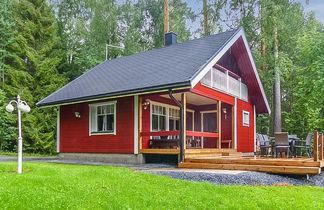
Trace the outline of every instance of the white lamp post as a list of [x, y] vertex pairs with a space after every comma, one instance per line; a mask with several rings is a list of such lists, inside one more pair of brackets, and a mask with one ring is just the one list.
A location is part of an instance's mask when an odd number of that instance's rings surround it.
[[18, 100], [14, 100], [10, 101], [6, 108], [7, 111], [10, 112], [14, 111], [14, 107], [12, 104], [12, 103], [16, 103], [18, 111], [18, 173], [21, 174], [22, 172], [22, 142], [23, 144], [22, 134], [21, 129], [22, 131], [21, 124], [21, 111], [25, 112], [29, 112], [31, 110], [27, 103], [24, 101], [20, 100], [20, 96], [18, 94], [17, 99]]

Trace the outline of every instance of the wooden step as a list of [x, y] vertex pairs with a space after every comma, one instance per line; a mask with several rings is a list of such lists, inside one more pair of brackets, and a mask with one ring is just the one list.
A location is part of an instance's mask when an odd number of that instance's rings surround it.
[[242, 153], [238, 152], [216, 152], [210, 153], [206, 152], [204, 153], [188, 153], [190, 154], [186, 153], [185, 156], [187, 158], [198, 158], [196, 157], [200, 158], [204, 157], [208, 158], [215, 157], [219, 157], [223, 156], [230, 157], [241, 157], [242, 155]]
[[223, 152], [236, 152], [236, 150], [234, 149], [213, 149], [209, 148], [211, 149], [186, 149], [185, 151], [186, 155], [188, 153], [213, 153], [218, 152], [216, 153]]
[[223, 154], [219, 153], [211, 153], [205, 152], [207, 153], [191, 153], [187, 154], [186, 152], [185, 157], [187, 158], [202, 157], [219, 157]]
[[255, 165], [233, 164], [221, 164], [199, 163], [195, 163], [185, 162], [183, 163], [179, 163], [178, 166], [180, 168], [186, 168], [207, 169], [213, 169], [230, 170], [234, 170], [253, 171], [264, 172], [273, 173], [294, 174], [320, 174], [321, 170], [319, 167], [309, 167], [287, 166], [279, 166], [259, 165]]
[[242, 153], [240, 152], [222, 152], [221, 155], [224, 156], [237, 156], [241, 157], [242, 155]]
[[241, 159], [229, 158], [205, 158], [201, 159], [197, 158], [187, 158], [186, 157], [185, 162], [194, 163], [198, 163], [219, 164], [235, 164], [256, 165], [261, 165], [282, 166], [290, 166], [311, 167], [321, 167], [321, 162], [310, 161], [306, 160], [302, 160], [286, 159], [287, 160], [282, 159], [278, 159], [276, 160], [272, 159], [266, 160], [268, 159], [245, 159], [239, 158]]

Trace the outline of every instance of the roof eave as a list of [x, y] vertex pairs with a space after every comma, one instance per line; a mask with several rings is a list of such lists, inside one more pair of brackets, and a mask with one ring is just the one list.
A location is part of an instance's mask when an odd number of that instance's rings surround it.
[[37, 108], [38, 107], [47, 107], [58, 106], [77, 103], [78, 103], [101, 100], [111, 98], [117, 97], [121, 97], [133, 95], [140, 95], [152, 92], [158, 92], [167, 90], [172, 89], [180, 89], [191, 88], [191, 86], [190, 81], [187, 81], [183, 82], [164, 85], [141, 88], [129, 90], [103, 94], [95, 95], [88, 96], [84, 97], [75, 98], [62, 100], [45, 103], [40, 102], [36, 103]]

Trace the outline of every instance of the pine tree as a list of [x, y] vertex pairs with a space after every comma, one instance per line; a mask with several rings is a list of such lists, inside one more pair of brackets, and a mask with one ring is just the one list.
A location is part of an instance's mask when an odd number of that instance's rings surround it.
[[5, 74], [7, 66], [5, 61], [13, 55], [10, 52], [10, 47], [14, 40], [15, 34], [14, 30], [13, 29], [14, 23], [12, 15], [12, 9], [11, 5], [12, 5], [10, 0], [4, 0], [0, 2], [0, 88], [4, 89], [5, 75]]
[[53, 152], [54, 146], [54, 134], [56, 122], [55, 117], [56, 113], [55, 109], [40, 109], [35, 107], [35, 103], [60, 87], [66, 83], [66, 78], [57, 73], [57, 66], [60, 61], [59, 51], [55, 49], [59, 40], [56, 35], [56, 27], [53, 9], [48, 5], [45, 0], [20, 0], [13, 3], [13, 12], [17, 34], [15, 42], [12, 48], [12, 52], [19, 57], [11, 60], [6, 64], [10, 66], [7, 78], [8, 78], [5, 89], [9, 98], [13, 98], [18, 94], [32, 107], [32, 111], [23, 116], [23, 124], [25, 144], [25, 150], [35, 152]]

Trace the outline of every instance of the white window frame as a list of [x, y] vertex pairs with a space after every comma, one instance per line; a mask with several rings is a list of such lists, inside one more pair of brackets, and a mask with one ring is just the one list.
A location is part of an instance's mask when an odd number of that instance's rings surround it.
[[[91, 104], [89, 104], [89, 127], [88, 125], [89, 131], [89, 136], [96, 135], [116, 135], [116, 126], [117, 128], [116, 121], [116, 117], [117, 119], [116, 112], [116, 107], [117, 101], [108, 101], [110, 102], [106, 102]], [[93, 132], [91, 129], [91, 121], [92, 115], [91, 110], [94, 106], [95, 107], [97, 111], [97, 107], [99, 106], [103, 106], [107, 105], [114, 105], [114, 125], [113, 132]], [[96, 115], [95, 119], [97, 120], [97, 113], [96, 111]]]
[[[176, 109], [176, 110], [180, 110], [181, 109], [177, 106], [166, 104], [154, 101], [150, 101], [150, 131], [153, 132], [155, 132], [152, 129], [152, 105], [154, 105], [161, 106], [166, 108], [166, 131], [169, 131], [169, 108]], [[192, 125], [194, 131], [194, 113], [195, 111], [191, 109], [188, 109], [185, 111], [190, 112], [193, 114]]]
[[154, 114], [158, 116], [158, 127], [160, 127], [160, 122], [159, 124], [160, 119], [159, 118], [160, 116], [164, 116], [165, 118], [165, 130], [166, 132], [169, 128], [169, 121], [168, 123], [169, 116], [169, 112], [168, 108], [162, 105], [158, 104], [151, 104], [150, 109], [150, 130], [153, 131], [161, 131], [159, 130], [153, 130], [153, 126], [152, 122], [153, 116], [153, 106], [157, 106], [160, 107], [165, 108], [165, 114]]
[[[249, 127], [250, 125], [250, 112], [246, 111], [243, 110], [242, 113], [242, 125], [246, 127]], [[247, 114], [248, 118], [247, 117], [248, 121], [249, 122], [244, 121], [245, 117], [244, 119], [245, 114]]]

